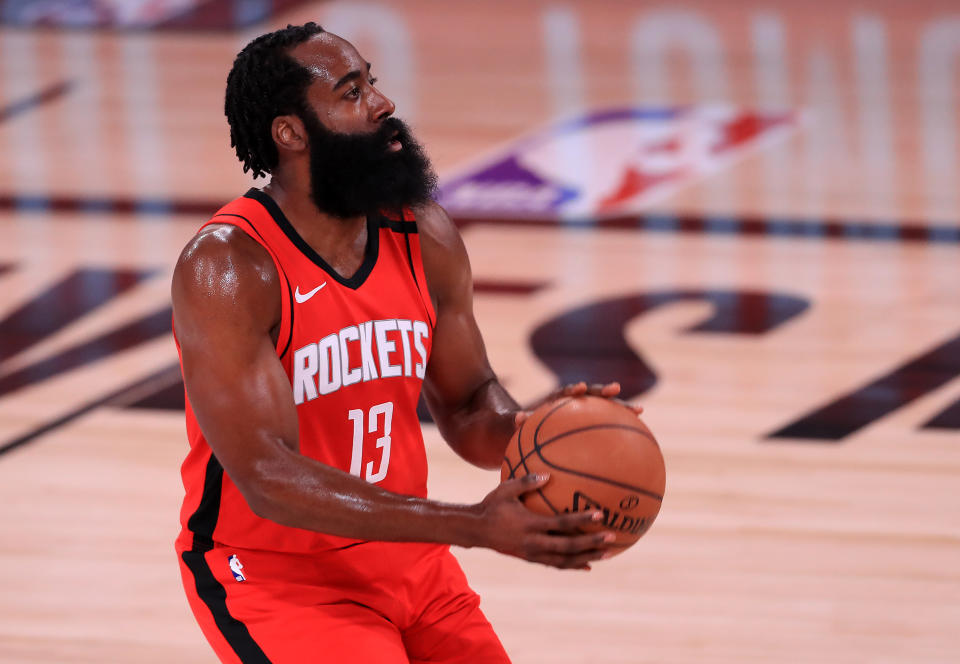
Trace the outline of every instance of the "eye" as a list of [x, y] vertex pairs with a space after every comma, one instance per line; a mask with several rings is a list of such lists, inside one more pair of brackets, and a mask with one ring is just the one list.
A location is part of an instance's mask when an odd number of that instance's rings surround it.
[[372, 86], [376, 84], [378, 82], [378, 78], [374, 77], [371, 77], [369, 80], [369, 84]]
[[359, 87], [354, 86], [346, 93], [346, 97], [357, 98], [360, 96], [361, 91]]

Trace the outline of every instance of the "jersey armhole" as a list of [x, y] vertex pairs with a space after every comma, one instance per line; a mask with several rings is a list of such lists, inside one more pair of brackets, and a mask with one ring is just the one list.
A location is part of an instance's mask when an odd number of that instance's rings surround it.
[[239, 229], [260, 245], [268, 252], [280, 278], [281, 317], [275, 349], [279, 358], [283, 359], [289, 348], [292, 341], [293, 327], [293, 293], [288, 279], [276, 255], [250, 220], [243, 216], [231, 213], [217, 213], [198, 230], [200, 230], [212, 224], [226, 224], [231, 225]]

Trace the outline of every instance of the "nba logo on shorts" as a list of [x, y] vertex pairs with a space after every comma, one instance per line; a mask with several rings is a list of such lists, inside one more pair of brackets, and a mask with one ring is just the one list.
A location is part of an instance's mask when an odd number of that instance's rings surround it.
[[789, 135], [799, 126], [799, 114], [791, 111], [757, 111], [718, 105], [677, 108], [617, 108], [593, 111], [553, 125], [516, 140], [445, 180], [440, 190], [440, 203], [455, 216], [490, 218], [527, 218], [545, 221], [598, 218], [636, 214], [688, 184], [722, 170], [743, 154]]
[[231, 571], [235, 579], [239, 582], [245, 581], [245, 577], [242, 572], [243, 566], [240, 562], [236, 554], [233, 554], [228, 560]]

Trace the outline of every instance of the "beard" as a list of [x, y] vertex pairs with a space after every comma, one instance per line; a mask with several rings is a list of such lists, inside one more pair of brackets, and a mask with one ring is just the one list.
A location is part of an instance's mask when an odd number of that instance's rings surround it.
[[[343, 219], [387, 210], [394, 211], [430, 201], [437, 184], [437, 178], [423, 149], [412, 136], [409, 127], [398, 118], [388, 117], [376, 132], [365, 134], [344, 134], [326, 129], [313, 112], [307, 111], [302, 117], [309, 142], [311, 198], [319, 210]], [[402, 148], [394, 153], [387, 148], [392, 140], [398, 140]]]

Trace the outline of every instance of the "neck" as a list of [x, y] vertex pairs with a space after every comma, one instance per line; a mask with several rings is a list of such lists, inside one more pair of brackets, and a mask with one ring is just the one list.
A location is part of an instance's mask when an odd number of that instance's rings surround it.
[[302, 178], [288, 178], [280, 171], [273, 173], [270, 183], [262, 189], [276, 202], [299, 235], [332, 267], [345, 277], [349, 277], [357, 270], [364, 259], [367, 241], [366, 217], [362, 215], [345, 219], [337, 217], [318, 209], [311, 197], [309, 187]]
[[312, 199], [309, 184], [301, 179], [283, 177], [282, 173], [278, 172], [272, 176], [271, 181], [263, 187], [263, 191], [272, 197], [284, 211], [293, 224], [294, 216], [312, 225], [318, 225], [351, 228], [362, 226], [366, 219], [365, 214], [347, 218], [337, 217], [318, 208]]

